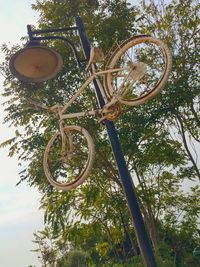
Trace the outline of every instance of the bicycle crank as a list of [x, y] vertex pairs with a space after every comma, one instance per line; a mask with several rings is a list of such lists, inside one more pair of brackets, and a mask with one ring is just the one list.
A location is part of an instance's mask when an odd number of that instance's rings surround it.
[[104, 107], [103, 110], [103, 119], [102, 117], [100, 121], [104, 120], [105, 119], [110, 120], [108, 121], [113, 121], [117, 119], [118, 119], [118, 118], [122, 113], [121, 104], [119, 103], [115, 103], [117, 104], [114, 104], [108, 107]]

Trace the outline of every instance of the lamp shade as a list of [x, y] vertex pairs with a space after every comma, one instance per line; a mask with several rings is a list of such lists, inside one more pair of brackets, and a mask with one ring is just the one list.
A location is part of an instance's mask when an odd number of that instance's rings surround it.
[[50, 79], [57, 75], [63, 65], [63, 61], [61, 56], [54, 50], [50, 48], [42, 46], [29, 46], [22, 49], [17, 52], [11, 57], [10, 62], [10, 69], [11, 73], [21, 81], [30, 82], [36, 82], [34, 83], [45, 81]]

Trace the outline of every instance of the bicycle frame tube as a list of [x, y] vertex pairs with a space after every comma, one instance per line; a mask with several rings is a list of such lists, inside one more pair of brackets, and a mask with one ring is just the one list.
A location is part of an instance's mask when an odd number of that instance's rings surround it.
[[[61, 136], [62, 143], [61, 150], [61, 154], [64, 155], [66, 154], [66, 144], [65, 146], [66, 142], [66, 137], [64, 131], [64, 124], [63, 120], [60, 120], [59, 124], [59, 128]], [[60, 116], [62, 115], [60, 114], [59, 114]]]
[[[64, 113], [72, 104], [76, 99], [86, 88], [95, 78], [97, 81], [97, 83], [101, 85], [97, 78], [99, 76], [103, 76], [104, 74], [114, 72], [120, 71], [123, 70], [119, 68], [117, 69], [112, 69], [100, 71], [95, 72], [95, 68], [93, 66], [92, 68], [92, 74], [84, 83], [78, 90], [71, 98], [62, 108], [59, 113], [59, 116], [61, 120], [63, 119], [67, 119], [71, 118], [95, 115], [102, 113], [102, 110], [98, 109], [98, 110], [89, 111], [81, 112], [77, 113], [65, 114]], [[105, 105], [107, 108], [112, 105], [116, 103], [118, 101], [117, 97], [113, 96], [113, 97], [109, 102], [106, 96], [105, 92], [102, 86], [100, 86], [100, 90], [102, 91], [106, 105]]]
[[89, 111], [81, 112], [66, 114], [62, 115], [61, 118], [62, 119], [76, 118], [80, 117], [91, 116], [96, 116], [101, 114], [102, 112], [102, 110], [98, 109], [100, 110], [93, 110]]
[[[62, 143], [61, 148], [61, 154], [64, 160], [67, 159], [65, 158], [71, 159], [73, 152], [74, 147], [73, 144], [73, 140], [72, 136], [69, 131], [67, 134], [68, 143], [67, 141], [66, 138], [66, 134], [64, 128], [65, 126], [63, 121], [62, 119], [59, 123], [59, 128], [61, 136]], [[68, 147], [67, 145], [68, 144]]]
[[63, 107], [61, 111], [62, 114], [67, 110], [76, 99], [85, 89], [93, 80], [95, 77], [95, 75], [93, 75], [89, 77], [85, 82], [72, 97]]

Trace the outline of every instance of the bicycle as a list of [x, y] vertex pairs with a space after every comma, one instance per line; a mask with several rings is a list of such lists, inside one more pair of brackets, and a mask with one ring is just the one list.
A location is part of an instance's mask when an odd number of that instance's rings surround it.
[[[48, 143], [44, 153], [43, 165], [45, 174], [49, 182], [59, 190], [70, 190], [82, 184], [90, 174], [94, 161], [95, 146], [92, 138], [88, 131], [80, 126], [72, 125], [66, 125], [64, 120], [71, 118], [75, 118], [85, 116], [91, 116], [102, 115], [101, 120], [107, 119], [112, 121], [118, 118], [121, 114], [121, 104], [132, 106], [140, 105], [155, 97], [165, 85], [168, 79], [172, 63], [171, 55], [167, 46], [160, 40], [147, 35], [136, 35], [116, 46], [106, 64], [105, 69], [100, 69], [102, 68], [98, 62], [102, 57], [101, 51], [97, 48], [91, 48], [90, 59], [87, 68], [90, 72], [89, 77], [67, 103], [62, 106], [57, 104], [50, 108], [48, 112], [53, 112], [59, 117], [59, 129], [52, 137]], [[105, 105], [102, 109], [79, 112], [78, 113], [64, 114], [69, 107], [94, 79], [97, 81], [103, 97], [105, 101]], [[100, 77], [103, 81], [101, 84]]]

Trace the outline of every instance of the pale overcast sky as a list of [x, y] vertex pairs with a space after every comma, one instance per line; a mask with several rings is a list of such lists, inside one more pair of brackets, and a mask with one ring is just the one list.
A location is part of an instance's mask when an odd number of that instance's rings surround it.
[[[43, 215], [41, 211], [39, 211], [39, 195], [36, 190], [29, 187], [24, 184], [17, 187], [15, 186], [19, 178], [18, 173], [19, 171], [16, 158], [8, 158], [8, 153], [7, 149], [0, 149], [0, 164], [1, 168], [0, 179], [0, 266], [5, 267], [26, 267], [33, 265], [40, 267], [42, 265], [38, 262], [36, 253], [29, 251], [36, 246], [32, 243], [33, 237], [33, 232], [43, 229]], [[37, 18], [36, 13], [31, 10], [31, 3], [35, 2], [32, 0], [0, 0], [0, 45], [7, 43], [15, 44], [20, 43], [20, 38], [26, 35], [26, 24], [36, 24]], [[13, 136], [14, 129], [10, 128], [6, 125], [2, 124], [4, 115], [2, 104], [0, 106], [0, 143], [5, 140]], [[1, 96], [3, 84], [2, 86], [3, 77], [0, 74], [0, 94]], [[0, 61], [3, 61], [3, 55], [0, 53]], [[0, 95], [0, 105], [4, 100]]]

